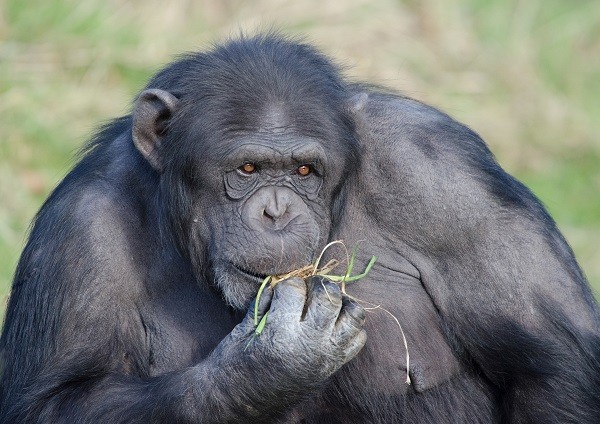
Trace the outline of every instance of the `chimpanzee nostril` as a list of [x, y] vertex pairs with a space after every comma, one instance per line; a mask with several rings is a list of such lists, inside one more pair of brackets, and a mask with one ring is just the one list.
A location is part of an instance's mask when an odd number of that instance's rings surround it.
[[280, 219], [286, 212], [288, 207], [287, 202], [283, 204], [274, 200], [267, 205], [263, 211], [263, 215], [268, 218], [274, 220], [274, 221]]
[[263, 216], [269, 219], [274, 220], [274, 217], [268, 213], [266, 209], [264, 210], [263, 211]]

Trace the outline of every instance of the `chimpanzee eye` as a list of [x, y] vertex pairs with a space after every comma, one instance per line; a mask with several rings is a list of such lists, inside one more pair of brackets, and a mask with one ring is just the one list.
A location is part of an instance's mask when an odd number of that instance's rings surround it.
[[310, 174], [312, 171], [312, 167], [309, 165], [302, 165], [298, 167], [296, 171], [298, 175], [302, 176], [306, 176]]
[[247, 162], [237, 169], [246, 174], [251, 174], [255, 172], [256, 170], [256, 165], [253, 163]]

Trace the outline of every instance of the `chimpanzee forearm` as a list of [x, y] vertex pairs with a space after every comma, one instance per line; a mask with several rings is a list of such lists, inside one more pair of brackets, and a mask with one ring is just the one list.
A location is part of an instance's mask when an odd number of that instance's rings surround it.
[[266, 422], [282, 414], [293, 405], [322, 386], [325, 380], [358, 352], [365, 342], [363, 308], [350, 302], [343, 302], [340, 290], [335, 284], [319, 278], [307, 287], [304, 281], [296, 278], [279, 283], [275, 290], [266, 290], [258, 306], [259, 318], [269, 311], [267, 324], [260, 335], [255, 334], [253, 306], [246, 316], [206, 359], [194, 366], [178, 371], [147, 378], [108, 371], [105, 366], [107, 355], [86, 353], [55, 360], [25, 386], [31, 389], [24, 395], [15, 392], [8, 411], [3, 411], [1, 422], [135, 423], [172, 422], [189, 423]]
[[[181, 372], [172, 373], [145, 380], [124, 375], [112, 374], [83, 382], [52, 379], [48, 381], [48, 375], [36, 380], [29, 386], [34, 388], [24, 396], [16, 397], [10, 408], [0, 415], [2, 423], [29, 422], [52, 423], [158, 423], [169, 422], [192, 423], [255, 422], [263, 422], [282, 412], [285, 407], [281, 397], [274, 391], [267, 392], [249, 379], [249, 375], [232, 364], [229, 369], [236, 372], [232, 373], [214, 368], [213, 360], [209, 360]], [[299, 398], [299, 391], [295, 397], [289, 389], [285, 391], [289, 405]]]

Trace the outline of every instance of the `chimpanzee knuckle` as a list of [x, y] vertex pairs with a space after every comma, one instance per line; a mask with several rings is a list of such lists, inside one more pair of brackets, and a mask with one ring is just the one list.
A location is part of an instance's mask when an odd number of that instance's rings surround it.
[[313, 328], [328, 328], [334, 326], [340, 312], [342, 305], [341, 293], [337, 285], [330, 283], [325, 283], [321, 281], [314, 285], [308, 296], [306, 311], [304, 322]]
[[365, 344], [367, 340], [367, 335], [365, 330], [360, 330], [349, 342], [345, 347], [344, 351], [345, 351], [345, 362], [349, 361], [353, 358], [361, 351]]
[[315, 297], [325, 297], [332, 303], [342, 303], [342, 295], [340, 287], [335, 283], [325, 277], [319, 276], [314, 276], [309, 279], [308, 285], [310, 288], [310, 296]]
[[362, 327], [356, 326], [350, 323], [346, 323], [343, 325], [337, 325], [333, 333], [332, 332], [332, 337], [338, 344], [343, 345], [353, 338], [362, 331], [363, 331]]
[[355, 302], [345, 297], [344, 300], [343, 305], [338, 324], [348, 326], [348, 325], [353, 326], [357, 328], [362, 328], [365, 322], [366, 318], [366, 311], [362, 306]]
[[303, 280], [299, 278], [291, 278], [280, 282], [275, 286], [269, 314], [274, 317], [285, 315], [289, 316], [300, 317], [306, 301], [306, 286]]
[[321, 298], [326, 298], [330, 304], [339, 305], [340, 308], [342, 304], [342, 294], [340, 289], [338, 285], [330, 281], [323, 281], [322, 284], [315, 287], [316, 294]]
[[364, 320], [366, 315], [365, 308], [357, 301], [345, 295], [343, 297], [343, 305], [344, 309], [354, 317], [360, 320]]
[[313, 300], [309, 305], [303, 320], [301, 323], [302, 327], [306, 329], [307, 332], [311, 332], [316, 334], [319, 336], [328, 335], [332, 332], [338, 317], [339, 307], [338, 307], [327, 300]]
[[279, 297], [284, 297], [291, 296], [296, 298], [306, 300], [306, 283], [300, 278], [296, 277], [292, 277], [284, 280], [280, 282], [275, 286], [274, 291], [274, 296]]

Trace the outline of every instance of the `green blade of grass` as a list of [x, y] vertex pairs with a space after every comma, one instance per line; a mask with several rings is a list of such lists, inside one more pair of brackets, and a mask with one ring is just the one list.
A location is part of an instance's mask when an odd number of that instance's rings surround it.
[[[263, 281], [258, 291], [254, 306], [254, 325], [257, 326], [259, 325], [258, 316], [258, 305], [262, 294], [267, 284], [271, 281], [272, 277], [273, 276], [267, 276]], [[263, 319], [263, 321], [266, 317], [266, 312], [263, 318]]]

